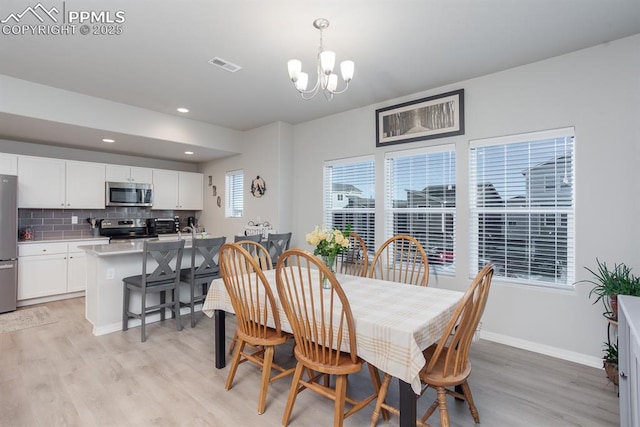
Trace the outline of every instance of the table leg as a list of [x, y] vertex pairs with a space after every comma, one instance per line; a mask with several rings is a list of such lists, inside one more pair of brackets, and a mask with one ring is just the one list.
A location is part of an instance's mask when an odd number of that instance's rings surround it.
[[226, 363], [225, 338], [225, 311], [216, 309], [214, 312], [214, 344], [215, 366], [217, 369], [221, 369], [225, 367]]
[[416, 425], [417, 412], [416, 405], [417, 396], [412, 389], [411, 384], [399, 379], [399, 395], [400, 417], [400, 427], [415, 427]]

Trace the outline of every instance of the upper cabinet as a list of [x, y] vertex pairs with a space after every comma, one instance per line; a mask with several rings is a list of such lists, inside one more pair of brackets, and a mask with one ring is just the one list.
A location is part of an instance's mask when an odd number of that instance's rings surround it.
[[103, 164], [26, 156], [19, 156], [18, 166], [19, 186], [18, 204], [20, 208], [52, 208], [61, 209], [68, 208], [101, 209], [105, 207], [104, 197], [105, 193], [105, 170]]
[[13, 154], [8, 154], [0, 153], [0, 174], [9, 175], [17, 175], [17, 160], [18, 156]]
[[161, 210], [203, 210], [203, 174], [187, 172], [182, 172], [167, 170], [153, 169], [154, 200], [152, 209]]
[[138, 183], [151, 184], [153, 180], [151, 168], [135, 167], [106, 164], [106, 181], [111, 182], [125, 182]]

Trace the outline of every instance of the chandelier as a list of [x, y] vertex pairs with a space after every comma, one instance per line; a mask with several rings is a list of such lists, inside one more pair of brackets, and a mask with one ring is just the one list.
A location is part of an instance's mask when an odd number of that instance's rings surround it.
[[312, 89], [307, 90], [309, 77], [307, 73], [302, 72], [302, 62], [297, 59], [292, 59], [288, 61], [288, 68], [289, 76], [296, 89], [304, 100], [312, 99], [317, 93], [322, 92], [325, 97], [329, 101], [333, 99], [334, 94], [340, 94], [346, 91], [353, 77], [354, 71], [354, 62], [350, 60], [342, 61], [340, 65], [341, 74], [345, 84], [344, 89], [338, 90], [338, 76], [333, 71], [335, 63], [335, 52], [324, 49], [323, 42], [322, 33], [329, 25], [329, 20], [320, 17], [313, 22], [313, 26], [320, 31], [320, 42], [317, 55], [317, 81]]

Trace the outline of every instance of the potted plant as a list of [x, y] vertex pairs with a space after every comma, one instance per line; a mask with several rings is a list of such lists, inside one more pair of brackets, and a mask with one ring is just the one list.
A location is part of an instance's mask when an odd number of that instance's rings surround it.
[[596, 261], [598, 266], [597, 271], [586, 268], [594, 276], [594, 280], [586, 280], [585, 282], [590, 283], [594, 285], [589, 294], [589, 297], [596, 296], [595, 304], [602, 299], [607, 314], [613, 319], [617, 319], [617, 295], [625, 295], [640, 296], [640, 278], [634, 276], [631, 272], [631, 268], [623, 263], [614, 265], [611, 270], [605, 262], [600, 262], [597, 258]]
[[613, 344], [606, 342], [604, 344], [604, 350], [605, 354], [603, 358], [603, 363], [606, 374], [610, 381], [617, 386], [619, 384], [618, 375], [618, 349], [617, 344]]

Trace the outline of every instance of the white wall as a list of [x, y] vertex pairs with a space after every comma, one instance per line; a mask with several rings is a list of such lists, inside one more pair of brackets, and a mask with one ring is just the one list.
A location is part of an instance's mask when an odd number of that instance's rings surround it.
[[[268, 221], [279, 232], [286, 232], [291, 230], [290, 180], [291, 170], [291, 126], [282, 122], [278, 122], [245, 132], [242, 136], [240, 145], [242, 154], [212, 161], [202, 165], [199, 169], [205, 176], [205, 180], [208, 184], [208, 176], [212, 176], [212, 182], [217, 188], [217, 193], [221, 198], [222, 206], [218, 208], [211, 187], [205, 187], [204, 208], [198, 223], [205, 227], [209, 235], [226, 236], [228, 241], [232, 241], [234, 235], [244, 233], [245, 227], [249, 221]], [[238, 169], [244, 170], [244, 216], [240, 218], [225, 218], [225, 173]], [[250, 192], [251, 180], [259, 175], [265, 181], [267, 190], [261, 198], [253, 197]]]
[[[377, 245], [382, 242], [383, 152], [455, 142], [458, 166], [457, 234], [456, 239], [457, 273], [455, 278], [439, 277], [436, 286], [463, 290], [469, 284], [468, 257], [468, 141], [474, 139], [574, 126], [576, 134], [576, 277], [580, 280], [590, 277], [583, 267], [594, 267], [596, 257], [609, 262], [626, 262], [640, 274], [640, 251], [638, 245], [640, 234], [640, 209], [637, 199], [640, 180], [636, 171], [640, 158], [638, 122], [640, 114], [640, 35], [521, 67], [297, 125], [293, 128], [293, 203], [294, 209], [293, 232], [303, 244], [303, 235], [322, 222], [322, 167], [325, 160], [375, 154], [377, 167], [376, 186]], [[495, 280], [483, 321], [483, 337], [599, 367], [607, 326], [600, 305], [594, 306], [588, 297], [590, 285], [580, 284], [572, 291], [559, 291], [531, 287]], [[460, 88], [465, 88], [465, 109], [466, 135], [375, 149], [375, 109]]]

